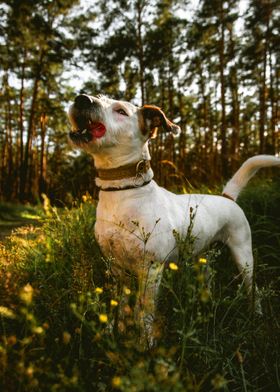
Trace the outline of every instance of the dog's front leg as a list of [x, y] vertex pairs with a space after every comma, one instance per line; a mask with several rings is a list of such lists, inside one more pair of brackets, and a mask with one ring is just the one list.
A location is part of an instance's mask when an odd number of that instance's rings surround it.
[[144, 267], [140, 272], [138, 276], [139, 283], [138, 296], [135, 312], [135, 314], [140, 323], [140, 342], [146, 347], [150, 348], [154, 346], [159, 335], [159, 332], [157, 322], [156, 306], [161, 279], [164, 266], [164, 263], [160, 262], [146, 262]]

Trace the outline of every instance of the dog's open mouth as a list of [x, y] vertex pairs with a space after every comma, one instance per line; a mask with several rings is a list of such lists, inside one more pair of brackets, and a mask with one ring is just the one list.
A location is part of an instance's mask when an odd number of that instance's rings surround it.
[[90, 130], [90, 131], [94, 138], [100, 138], [104, 136], [106, 132], [106, 128], [105, 127], [102, 123], [98, 122], [96, 123], [91, 123]]
[[90, 121], [87, 125], [86, 127], [72, 131], [69, 134], [72, 141], [79, 144], [80, 143], [88, 143], [94, 139], [98, 139], [104, 136], [106, 132], [106, 128], [105, 128], [104, 124], [103, 124], [99, 122], [92, 122]]

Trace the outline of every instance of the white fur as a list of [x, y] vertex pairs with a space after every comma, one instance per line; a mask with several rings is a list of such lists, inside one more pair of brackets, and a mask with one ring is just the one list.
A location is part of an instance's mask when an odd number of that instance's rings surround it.
[[280, 159], [274, 156], [264, 155], [259, 155], [250, 158], [244, 162], [240, 168], [226, 185], [224, 188], [223, 193], [231, 197], [235, 200], [237, 199], [239, 194], [243, 188], [247, 185], [248, 181], [255, 175], [260, 168], [275, 166], [280, 166]]
[[[229, 246], [236, 264], [250, 293], [252, 287], [253, 261], [250, 227], [244, 213], [236, 203], [222, 196], [188, 194], [184, 195], [176, 195], [159, 186], [152, 180], [149, 184], [139, 188], [110, 192], [100, 191], [95, 229], [95, 236], [105, 256], [114, 258], [116, 270], [129, 270], [148, 281], [145, 293], [155, 299], [160, 278], [158, 274], [167, 261], [177, 262], [178, 258], [178, 251], [174, 234], [174, 229], [183, 239], [186, 234], [190, 223], [190, 211], [194, 212], [194, 223], [192, 233], [195, 239], [194, 244], [194, 254], [198, 254], [215, 241], [221, 241]], [[144, 158], [149, 158], [148, 141], [139, 128], [137, 112], [141, 110], [130, 104], [123, 102], [119, 102], [102, 97], [98, 101], [102, 105], [103, 113], [100, 119], [106, 125], [107, 131], [102, 140], [94, 140], [83, 148], [93, 155], [96, 167], [104, 169], [114, 168], [136, 162]], [[252, 176], [260, 167], [276, 165], [280, 165], [280, 160], [274, 157], [266, 156], [257, 156], [246, 161], [225, 188], [224, 192], [236, 199], [240, 191]], [[103, 189], [110, 187], [123, 187], [134, 184], [135, 178], [131, 178], [112, 182], [97, 179], [97, 185]], [[114, 107], [122, 104], [130, 115], [121, 119], [114, 111]], [[143, 301], [145, 314], [154, 312], [153, 305], [147, 305], [147, 301]], [[150, 169], [142, 181], [150, 180], [154, 174]], [[153, 268], [151, 262], [159, 262], [162, 268]]]

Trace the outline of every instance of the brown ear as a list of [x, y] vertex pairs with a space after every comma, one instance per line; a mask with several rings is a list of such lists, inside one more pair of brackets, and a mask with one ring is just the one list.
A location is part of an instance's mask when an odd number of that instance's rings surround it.
[[168, 120], [163, 111], [159, 108], [155, 106], [151, 105], [144, 105], [140, 110], [140, 128], [143, 134], [149, 136], [149, 138], [155, 138], [157, 135], [158, 128], [162, 127], [167, 131], [177, 135], [180, 131], [180, 127]]

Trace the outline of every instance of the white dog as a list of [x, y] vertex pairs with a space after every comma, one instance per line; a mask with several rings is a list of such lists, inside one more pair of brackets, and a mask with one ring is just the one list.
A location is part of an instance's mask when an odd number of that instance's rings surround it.
[[[253, 268], [253, 261], [250, 226], [242, 210], [235, 202], [242, 189], [259, 168], [269, 166], [280, 165], [280, 159], [273, 156], [260, 155], [247, 160], [228, 183], [224, 189], [223, 196], [193, 194], [176, 195], [158, 186], [153, 179], [153, 172], [150, 166], [150, 156], [148, 148], [148, 140], [156, 136], [159, 127], [176, 134], [181, 129], [168, 120], [162, 111], [154, 106], [145, 106], [139, 108], [127, 102], [113, 100], [103, 96], [78, 95], [69, 110], [69, 118], [72, 125], [71, 140], [75, 145], [93, 155], [98, 175], [96, 182], [100, 190], [95, 229], [95, 235], [104, 255], [114, 257], [116, 270], [131, 271], [146, 282], [142, 294], [152, 300], [156, 298], [161, 268], [169, 261], [176, 262], [178, 255], [174, 231], [183, 239], [190, 225], [190, 211], [194, 211], [192, 234], [195, 239], [193, 252], [197, 255], [212, 243], [219, 240], [227, 245], [250, 293], [252, 288]], [[146, 316], [154, 312], [153, 304], [142, 296], [141, 305]]]

